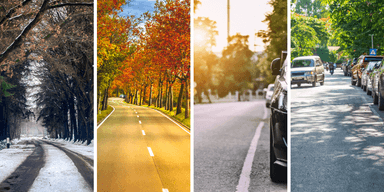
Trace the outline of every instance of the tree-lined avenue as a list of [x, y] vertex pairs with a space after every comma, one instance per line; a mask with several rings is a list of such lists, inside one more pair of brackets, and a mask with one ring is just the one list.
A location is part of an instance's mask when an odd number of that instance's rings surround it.
[[162, 189], [170, 191], [190, 191], [190, 135], [174, 123], [155, 110], [151, 109], [123, 103], [123, 99], [117, 98], [111, 98], [110, 103], [115, 109], [114, 113], [98, 128], [98, 191], [161, 191]]

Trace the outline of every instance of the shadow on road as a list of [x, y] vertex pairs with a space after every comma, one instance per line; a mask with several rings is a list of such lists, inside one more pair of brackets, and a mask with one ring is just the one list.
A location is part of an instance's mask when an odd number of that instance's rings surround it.
[[[318, 86], [312, 88], [323, 89], [311, 94], [309, 98], [293, 99], [291, 106], [291, 151], [291, 157], [292, 165], [291, 167], [292, 191], [382, 191], [384, 184], [381, 180], [384, 176], [384, 133], [383, 124], [378, 116], [374, 115], [360, 93], [360, 88], [346, 84], [346, 79], [339, 76], [334, 75], [327, 78], [324, 86]], [[307, 188], [312, 186], [316, 186], [312, 189]], [[301, 89], [308, 89], [304, 87]]]

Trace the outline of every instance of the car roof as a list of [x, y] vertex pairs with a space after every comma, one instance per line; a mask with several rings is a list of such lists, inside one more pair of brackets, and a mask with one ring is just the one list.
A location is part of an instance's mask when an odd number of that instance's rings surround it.
[[274, 86], [274, 84], [269, 84], [268, 86], [268, 90], [269, 88]]
[[299, 56], [301, 57], [297, 57], [294, 59], [292, 60], [296, 60], [311, 59], [320, 59], [320, 57], [318, 56]]
[[381, 58], [379, 57], [383, 58], [384, 56], [380, 55], [376, 56], [370, 55], [362, 55], [358, 58], [367, 57], [378, 57]]

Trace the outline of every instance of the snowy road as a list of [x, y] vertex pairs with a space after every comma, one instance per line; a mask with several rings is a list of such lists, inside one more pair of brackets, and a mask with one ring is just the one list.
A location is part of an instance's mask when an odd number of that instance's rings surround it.
[[[6, 169], [4, 165], [0, 164], [0, 173], [6, 177], [0, 178], [3, 180], [0, 184], [0, 191], [28, 191], [33, 192], [37, 191], [42, 192], [49, 191], [85, 191], [83, 192], [93, 191], [93, 160], [78, 153], [69, 150], [64, 147], [69, 145], [58, 143], [53, 144], [44, 140], [32, 139], [30, 140], [26, 140], [17, 145], [12, 145], [10, 149], [5, 149], [0, 151], [0, 159], [6, 159], [12, 168]], [[27, 150], [30, 150], [32, 142], [35, 146], [32, 153], [28, 156], [24, 149], [23, 145], [29, 146]], [[90, 151], [88, 147], [83, 147], [86, 151]], [[14, 155], [20, 153], [24, 155]]]

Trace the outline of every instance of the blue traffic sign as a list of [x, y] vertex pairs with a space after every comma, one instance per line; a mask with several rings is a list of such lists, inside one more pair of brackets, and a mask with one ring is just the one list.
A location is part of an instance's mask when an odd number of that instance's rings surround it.
[[369, 53], [370, 51], [370, 55], [375, 56], [376, 56], [377, 52], [377, 49], [370, 49]]

